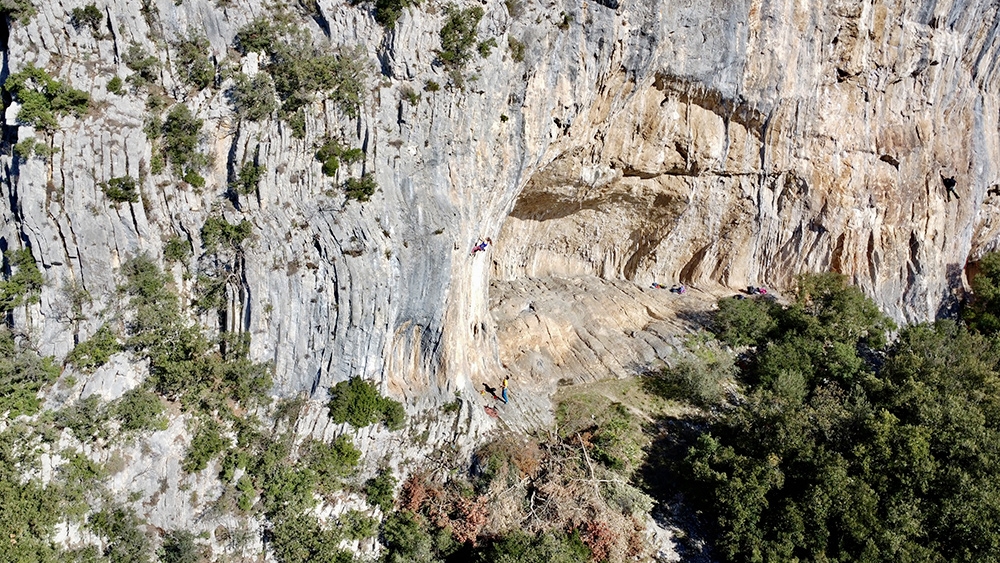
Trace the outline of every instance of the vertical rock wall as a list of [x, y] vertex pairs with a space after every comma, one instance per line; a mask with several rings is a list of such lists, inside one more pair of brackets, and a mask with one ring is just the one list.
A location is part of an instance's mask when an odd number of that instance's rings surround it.
[[[282, 121], [237, 122], [222, 87], [193, 93], [178, 80], [170, 44], [191, 30], [206, 33], [217, 63], [251, 70], [254, 60], [229, 48], [238, 28], [269, 9], [255, 1], [157, 1], [151, 27], [137, 2], [99, 2], [110, 23], [100, 39], [67, 24], [71, 10], [85, 2], [46, 2], [29, 24], [12, 23], [4, 56], [7, 74], [31, 62], [92, 95], [94, 109], [81, 119], [64, 118], [50, 142], [60, 150], [50, 162], [2, 157], [0, 246], [29, 247], [48, 280], [39, 304], [17, 312], [15, 321], [45, 353], [63, 354], [116, 313], [116, 267], [142, 251], [161, 259], [165, 239], [180, 234], [200, 250], [200, 228], [211, 214], [252, 222], [254, 237], [241, 256], [221, 329], [250, 332], [255, 358], [275, 361], [277, 394], [315, 393], [353, 374], [374, 378], [413, 407], [437, 403], [500, 369], [488, 296], [490, 279], [583, 274], [640, 282], [677, 280], [702, 286], [788, 285], [799, 272], [832, 269], [848, 274], [899, 320], [923, 320], [952, 305], [962, 290], [964, 263], [996, 245], [998, 132], [996, 5], [990, 2], [640, 2], [486, 2], [478, 37], [497, 39], [498, 48], [466, 69], [466, 87], [424, 91], [427, 81], [448, 84], [448, 73], [434, 61], [444, 4], [430, 3], [408, 11], [388, 34], [375, 24], [365, 6], [322, 0], [300, 23], [329, 47], [362, 45], [373, 72], [361, 117], [349, 119], [327, 101], [310, 108], [305, 139], [296, 139]], [[150, 174], [151, 146], [143, 133], [145, 96], [108, 94], [106, 84], [113, 75], [129, 75], [121, 56], [133, 41], [161, 59], [164, 91], [205, 119], [201, 149], [214, 157], [205, 188], [197, 191], [167, 173]], [[374, 173], [380, 189], [369, 203], [347, 202], [313, 157], [318, 139], [336, 134], [366, 151], [365, 160], [341, 174]], [[228, 178], [254, 155], [269, 170], [257, 192], [232, 204], [224, 195]], [[111, 206], [97, 184], [125, 173], [141, 179], [142, 203]], [[73, 279], [92, 296], [84, 322], [66, 322], [64, 288]], [[208, 266], [197, 254], [188, 264], [171, 266], [178, 287], [190, 296], [193, 282], [183, 273]], [[16, 104], [6, 110], [7, 142], [38, 134], [16, 124]], [[469, 258], [470, 245], [482, 235], [498, 242], [486, 257]], [[523, 62], [511, 58], [508, 37], [527, 45]], [[940, 175], [956, 178], [958, 199], [948, 199]], [[421, 95], [408, 101], [403, 86]], [[198, 320], [218, 326], [213, 314]]]

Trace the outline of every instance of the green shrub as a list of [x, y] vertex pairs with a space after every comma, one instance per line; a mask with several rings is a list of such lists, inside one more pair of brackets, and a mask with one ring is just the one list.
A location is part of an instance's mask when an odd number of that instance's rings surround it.
[[122, 347], [118, 340], [116, 335], [109, 325], [104, 324], [88, 339], [77, 344], [66, 358], [66, 362], [80, 370], [89, 373], [95, 369], [107, 363], [112, 355], [121, 351]]
[[504, 0], [504, 3], [510, 17], [515, 19], [519, 17], [523, 14], [524, 10], [524, 5], [523, 0]]
[[126, 202], [130, 202], [134, 203], [139, 201], [139, 195], [136, 179], [129, 176], [111, 178], [108, 182], [101, 184], [102, 190], [109, 199], [117, 203]]
[[441, 49], [438, 53], [438, 58], [447, 66], [455, 68], [462, 68], [471, 59], [473, 51], [477, 44], [477, 28], [484, 12], [480, 6], [473, 6], [463, 10], [454, 4], [450, 4], [445, 7], [446, 19], [445, 24], [440, 31]]
[[731, 356], [720, 354], [717, 358], [709, 359], [694, 357], [681, 359], [674, 366], [666, 368], [658, 375], [647, 376], [643, 381], [647, 390], [655, 394], [671, 399], [686, 400], [700, 407], [709, 407], [721, 404], [725, 397], [724, 385], [733, 380], [735, 369]]
[[365, 82], [369, 72], [364, 50], [360, 47], [356, 49], [345, 49], [329, 54], [301, 45], [279, 43], [271, 56], [271, 63], [267, 68], [273, 77], [276, 90], [282, 102], [282, 112], [287, 115], [310, 104], [317, 93], [322, 93], [349, 117], [357, 117], [365, 90]]
[[360, 178], [348, 178], [343, 185], [345, 193], [348, 199], [353, 199], [362, 202], [369, 201], [371, 196], [375, 193], [377, 186], [373, 173], [366, 173]]
[[162, 552], [160, 559], [162, 563], [198, 563], [203, 560], [200, 551], [194, 542], [195, 536], [191, 532], [184, 530], [177, 530], [167, 533], [163, 541]]
[[971, 278], [972, 298], [962, 311], [962, 317], [972, 329], [987, 334], [995, 334], [1000, 331], [1000, 252], [989, 252], [974, 264], [976, 272]]
[[19, 122], [42, 130], [51, 131], [57, 127], [56, 117], [71, 114], [80, 116], [86, 112], [89, 106], [89, 95], [85, 92], [74, 89], [50, 76], [42, 69], [36, 67], [29, 62], [22, 71], [9, 76], [3, 84], [3, 89], [22, 105], [17, 116]]
[[101, 25], [104, 21], [104, 13], [92, 3], [82, 8], [78, 7], [71, 11], [71, 23], [78, 31], [81, 27], [88, 26], [95, 37], [99, 35]]
[[246, 406], [252, 402], [264, 402], [272, 385], [272, 365], [268, 363], [257, 363], [250, 360], [249, 355], [250, 335], [244, 332], [240, 333], [226, 332], [219, 336], [220, 346], [224, 351], [220, 368], [221, 372], [221, 388], [217, 393], [222, 392], [227, 393], [229, 398]]
[[54, 417], [54, 425], [60, 429], [69, 429], [78, 440], [85, 443], [96, 439], [105, 439], [108, 435], [107, 423], [110, 417], [109, 411], [97, 395], [92, 395], [58, 411]]
[[436, 92], [440, 90], [440, 84], [433, 80], [429, 80], [425, 83], [424, 90], [428, 92]]
[[381, 396], [374, 385], [358, 377], [353, 377], [348, 380], [340, 382], [330, 389], [331, 399], [328, 404], [330, 418], [337, 424], [347, 422], [356, 428], [360, 428], [383, 421], [393, 430], [401, 428], [405, 419], [405, 413], [400, 403]]
[[726, 298], [718, 301], [718, 311], [714, 314], [712, 328], [719, 338], [734, 347], [739, 347], [758, 344], [765, 341], [769, 333], [777, 328], [777, 322], [771, 312], [772, 307], [779, 306], [767, 300], [755, 298], [745, 299]]
[[317, 473], [319, 490], [328, 494], [336, 492], [341, 486], [340, 479], [353, 474], [362, 454], [354, 445], [350, 438], [345, 435], [340, 435], [330, 444], [313, 440], [304, 445], [305, 452], [303, 458], [306, 464]]
[[377, 521], [373, 518], [361, 511], [352, 509], [347, 511], [338, 518], [338, 524], [342, 532], [345, 537], [352, 540], [363, 540], [371, 537], [375, 535], [377, 528]]
[[22, 415], [32, 415], [39, 410], [40, 402], [37, 396], [43, 386], [55, 380], [59, 374], [58, 367], [54, 365], [51, 357], [41, 357], [34, 351], [22, 348], [16, 344], [9, 330], [5, 327], [0, 329], [0, 416], [5, 412], [10, 419]]
[[516, 62], [523, 62], [525, 57], [526, 47], [525, 43], [524, 43], [512, 36], [508, 36], [508, 48], [512, 59]]
[[273, 79], [276, 93], [281, 101], [281, 116], [288, 122], [297, 137], [304, 133], [304, 116], [300, 112], [315, 99], [316, 94], [324, 94], [348, 116], [356, 118], [363, 98], [369, 70], [363, 48], [343, 49], [330, 53], [314, 48], [310, 43], [307, 35], [294, 28], [283, 23], [273, 24], [266, 19], [260, 18], [241, 28], [236, 37], [236, 47], [242, 52], [259, 52], [265, 54], [267, 58], [265, 69]]
[[320, 561], [331, 563], [354, 563], [354, 558], [352, 554], [338, 548], [339, 539], [335, 530], [324, 530], [314, 516], [298, 514], [277, 522], [271, 534], [271, 545], [278, 563], [305, 563]]
[[419, 4], [416, 0], [375, 0], [374, 5], [374, 20], [388, 30], [394, 29], [395, 25], [405, 8]]
[[278, 107], [274, 83], [268, 72], [258, 72], [254, 77], [250, 78], [241, 73], [236, 76], [234, 84], [227, 94], [239, 119], [254, 121], [259, 121], [270, 116]]
[[164, 407], [158, 396], [140, 386], [129, 391], [111, 405], [111, 411], [114, 418], [118, 420], [122, 431], [127, 432], [136, 432], [148, 430], [166, 430], [168, 422], [164, 415]]
[[420, 98], [420, 93], [415, 90], [411, 85], [405, 85], [400, 88], [400, 93], [403, 99], [407, 101], [411, 105], [415, 105], [419, 102]]
[[534, 536], [519, 530], [515, 530], [496, 539], [476, 552], [475, 563], [493, 563], [499, 561], [505, 561], [523, 563], [577, 563], [591, 560], [591, 551], [584, 543], [577, 531], [567, 534], [544, 532]]
[[193, 169], [188, 169], [190, 170], [185, 171], [182, 178], [184, 182], [185, 182], [196, 188], [203, 188], [206, 183], [206, 179]]
[[291, 112], [282, 111], [282, 117], [288, 125], [292, 135], [295, 138], [302, 139], [305, 135], [305, 113], [304, 108], [299, 108]]
[[179, 236], [174, 236], [167, 240], [164, 247], [164, 257], [167, 261], [178, 262], [185, 262], [191, 253], [191, 244], [187, 239]]
[[206, 252], [212, 253], [217, 251], [221, 243], [235, 250], [241, 248], [243, 243], [252, 233], [252, 224], [245, 220], [235, 225], [230, 223], [221, 217], [211, 216], [206, 221], [201, 230], [202, 244]]
[[118, 507], [114, 508], [108, 507], [93, 515], [89, 519], [89, 527], [106, 541], [106, 547], [103, 554], [110, 563], [149, 563], [151, 554], [151, 547], [149, 539], [140, 528], [144, 523], [129, 509]]
[[246, 513], [252, 508], [254, 498], [256, 495], [256, 490], [253, 485], [252, 481], [246, 474], [239, 479], [237, 483], [237, 489], [240, 493], [237, 503], [238, 508]]
[[225, 449], [228, 444], [228, 440], [224, 439], [221, 434], [221, 430], [217, 422], [209, 418], [202, 418], [198, 425], [196, 432], [181, 464], [183, 470], [189, 473], [194, 473], [205, 469], [210, 461]]
[[37, 11], [31, 0], [0, 0], [0, 17], [9, 18], [13, 21], [18, 21], [22, 24], [27, 24]]
[[317, 151], [315, 155], [316, 159], [322, 163], [322, 170], [325, 175], [331, 177], [335, 176], [339, 168], [341, 161], [345, 164], [350, 165], [360, 161], [364, 156], [363, 150], [356, 148], [347, 148], [341, 145], [337, 139], [327, 139], [324, 143]]
[[366, 481], [365, 490], [369, 504], [380, 507], [384, 513], [388, 514], [393, 507], [395, 495], [395, 487], [398, 481], [393, 475], [390, 469], [384, 468], [374, 477]]
[[266, 173], [266, 166], [252, 162], [248, 162], [241, 168], [233, 182], [230, 183], [230, 188], [236, 193], [242, 195], [247, 195], [256, 191], [260, 181]]
[[44, 284], [44, 279], [36, 264], [29, 248], [18, 250], [9, 250], [3, 255], [6, 259], [5, 269], [12, 272], [8, 279], [0, 282], [0, 312], [8, 312], [21, 305], [37, 303], [41, 289]]
[[123, 87], [123, 82], [121, 78], [117, 75], [110, 79], [107, 85], [107, 90], [112, 93], [118, 95], [124, 95], [125, 91]]
[[399, 511], [388, 514], [382, 524], [381, 539], [386, 548], [384, 552], [384, 563], [435, 562], [448, 559], [460, 547], [452, 538], [448, 529], [439, 530], [433, 535], [427, 522], [422, 516], [408, 511]]
[[258, 17], [240, 29], [235, 36], [235, 47], [243, 55], [253, 52], [265, 54], [269, 53], [278, 40], [281, 30], [273, 24], [270, 18], [264, 17]]
[[568, 29], [570, 25], [574, 20], [574, 18], [572, 15], [565, 12], [560, 12], [561, 19], [557, 25], [559, 29], [564, 31]]
[[59, 151], [59, 147], [53, 147], [42, 141], [33, 138], [29, 138], [18, 142], [14, 145], [12, 149], [14, 156], [23, 161], [29, 160], [32, 156], [36, 156], [43, 161], [47, 161], [53, 155]]
[[195, 151], [200, 141], [200, 136], [203, 120], [195, 118], [185, 104], [176, 104], [168, 113], [167, 117], [162, 126], [164, 149], [168, 160], [175, 169], [175, 173], [182, 174], [199, 169], [207, 163], [207, 159]]
[[491, 53], [493, 48], [497, 47], [497, 43], [495, 38], [489, 38], [489, 39], [482, 41], [477, 44], [477, 50], [482, 58], [487, 58]]
[[207, 53], [209, 49], [209, 42], [205, 36], [191, 33], [187, 37], [174, 45], [177, 52], [175, 59], [180, 68], [180, 76], [185, 83], [199, 90], [206, 88], [211, 85], [215, 77], [215, 68]]
[[126, 80], [136, 88], [141, 88], [149, 84], [156, 82], [159, 76], [160, 66], [160, 62], [158, 58], [147, 53], [139, 44], [132, 43], [122, 58], [128, 68], [134, 72]]

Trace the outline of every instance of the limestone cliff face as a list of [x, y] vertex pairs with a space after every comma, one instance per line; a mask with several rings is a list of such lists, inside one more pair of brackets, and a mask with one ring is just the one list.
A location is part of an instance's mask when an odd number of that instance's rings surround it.
[[[377, 380], [414, 411], [471, 390], [527, 352], [504, 334], [525, 338], [514, 312], [490, 314], [490, 291], [517, 299], [546, 284], [519, 283], [528, 277], [574, 277], [637, 284], [681, 282], [715, 293], [755, 283], [787, 288], [797, 273], [832, 269], [847, 274], [898, 320], [925, 320], [952, 306], [964, 290], [964, 265], [997, 245], [999, 200], [990, 187], [1000, 182], [1000, 104], [996, 96], [1000, 16], [994, 2], [760, 2], [486, 2], [478, 36], [501, 45], [469, 67], [466, 87], [421, 91], [428, 80], [447, 85], [449, 77], [435, 61], [444, 4], [434, 2], [406, 11], [393, 32], [381, 29], [364, 6], [321, 0], [301, 22], [321, 45], [362, 47], [373, 73], [360, 117], [348, 119], [330, 103], [318, 102], [309, 109], [303, 140], [277, 119], [254, 123], [236, 121], [222, 87], [193, 93], [178, 80], [170, 41], [193, 30], [206, 33], [216, 62], [252, 72], [257, 60], [230, 49], [237, 29], [269, 10], [257, 0], [150, 2], [156, 17], [147, 18], [140, 2], [99, 1], [109, 25], [101, 39], [68, 25], [69, 12], [84, 1], [44, 2], [29, 23], [10, 23], [4, 54], [5, 73], [16, 72], [31, 62], [92, 95], [94, 107], [83, 119], [63, 118], [51, 141], [60, 150], [49, 162], [3, 156], [2, 244], [7, 248], [30, 247], [48, 282], [39, 304], [17, 311], [14, 321], [44, 353], [62, 355], [114, 313], [117, 266], [143, 251], [160, 259], [165, 239], [181, 234], [200, 250], [200, 228], [211, 213], [253, 223], [253, 238], [227, 288], [228, 307], [219, 329], [251, 333], [254, 358], [274, 360], [278, 395], [308, 392], [320, 399], [328, 386], [353, 374]], [[143, 96], [108, 94], [105, 86], [112, 75], [129, 76], [121, 56], [135, 42], [163, 62], [160, 80], [167, 93], [205, 119], [201, 149], [214, 156], [204, 189], [194, 190], [166, 172], [151, 174]], [[349, 174], [373, 173], [380, 189], [369, 203], [346, 201], [313, 157], [317, 140], [332, 133], [366, 150]], [[268, 170], [257, 192], [234, 205], [223, 196], [228, 178], [254, 155]], [[111, 206], [97, 184], [127, 174], [141, 179], [142, 203]], [[68, 322], [63, 287], [80, 283], [92, 297], [84, 321]], [[5, 114], [6, 145], [38, 134], [16, 123], [16, 103]], [[664, 336], [641, 351], [626, 353], [615, 365], [641, 364], [670, 337]], [[496, 242], [486, 253], [470, 258], [470, 246], [480, 235]], [[648, 309], [622, 290], [619, 311]], [[523, 63], [511, 58], [508, 37], [526, 44]], [[192, 283], [175, 264], [173, 274], [182, 291], [191, 292]], [[947, 195], [940, 176], [955, 177], [957, 198]], [[194, 271], [208, 266], [197, 255], [185, 266]], [[406, 85], [421, 93], [419, 100], [402, 95]], [[648, 326], [638, 320], [622, 335]]]

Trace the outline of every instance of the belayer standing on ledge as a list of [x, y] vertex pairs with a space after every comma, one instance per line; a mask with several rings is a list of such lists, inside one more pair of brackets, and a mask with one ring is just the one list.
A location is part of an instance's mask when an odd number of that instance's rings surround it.
[[503, 402], [506, 404], [508, 403], [508, 397], [507, 393], [508, 385], [510, 377], [508, 375], [503, 378], [501, 389], [501, 394]]

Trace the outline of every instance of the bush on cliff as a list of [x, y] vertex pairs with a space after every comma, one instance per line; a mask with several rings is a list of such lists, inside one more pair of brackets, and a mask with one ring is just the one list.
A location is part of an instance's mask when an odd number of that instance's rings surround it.
[[399, 402], [381, 396], [375, 386], [359, 377], [355, 376], [346, 381], [340, 382], [330, 389], [331, 398], [328, 404], [330, 418], [337, 424], [347, 422], [358, 429], [376, 423], [383, 422], [391, 430], [401, 429], [405, 421], [405, 413], [402, 406]]
[[4, 90], [14, 98], [21, 106], [17, 116], [18, 122], [43, 130], [50, 131], [58, 127], [57, 116], [71, 115], [82, 116], [89, 108], [89, 94], [71, 87], [66, 84], [54, 79], [43, 70], [29, 63], [22, 70], [9, 76], [3, 84]]
[[892, 346], [885, 345], [885, 334], [893, 326], [858, 289], [847, 286], [842, 276], [826, 275], [803, 277], [795, 304], [760, 310], [771, 318], [749, 328], [760, 334], [742, 367], [741, 379], [749, 390], [744, 400], [721, 414], [691, 448], [683, 465], [689, 499], [704, 509], [715, 529], [715, 549], [723, 561], [804, 560], [872, 561], [900, 559], [952, 561], [982, 561], [992, 557], [1000, 546], [1000, 529], [991, 523], [1000, 509], [994, 481], [1000, 466], [1000, 451], [990, 445], [1000, 443], [1000, 368], [997, 342], [950, 322], [907, 327]]

